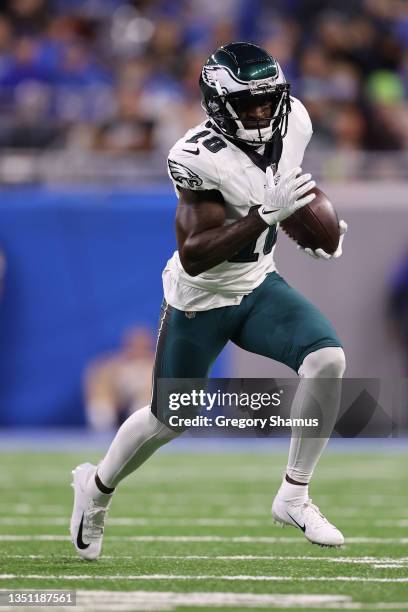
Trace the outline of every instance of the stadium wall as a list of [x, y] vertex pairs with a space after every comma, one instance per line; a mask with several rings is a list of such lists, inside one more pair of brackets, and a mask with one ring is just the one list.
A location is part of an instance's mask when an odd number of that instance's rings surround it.
[[174, 199], [168, 192], [126, 192], [91, 189], [50, 190], [33, 188], [2, 191], [0, 201], [0, 246], [4, 249], [7, 260], [7, 272], [4, 294], [1, 303], [0, 343], [2, 356], [0, 367], [0, 425], [81, 425], [84, 421], [81, 393], [81, 377], [84, 367], [92, 358], [117, 346], [124, 331], [134, 325], [145, 325], [155, 331], [162, 298], [161, 269], [175, 245], [172, 231]]
[[[6, 282], [1, 304], [0, 343], [2, 357], [0, 361], [0, 426], [76, 426], [85, 423], [81, 395], [81, 374], [90, 359], [117, 346], [124, 331], [134, 325], [145, 325], [155, 330], [162, 297], [161, 270], [175, 246], [173, 227], [175, 196], [168, 188], [121, 190], [105, 188], [51, 188], [31, 187], [2, 190], [0, 201], [0, 247], [4, 249], [7, 260]], [[402, 200], [404, 189], [388, 195], [381, 206], [381, 193], [372, 186], [356, 186], [351, 189], [328, 185], [324, 187], [350, 225], [343, 258], [337, 262], [315, 262], [300, 254], [285, 236], [279, 236], [277, 251], [279, 269], [289, 282], [306, 294], [333, 320], [343, 340], [348, 356], [348, 376], [395, 376], [402, 373], [402, 359], [397, 347], [387, 340], [384, 318], [386, 278], [408, 245], [405, 204]], [[213, 371], [213, 375], [268, 376], [271, 371], [271, 362], [235, 349], [223, 356]], [[273, 374], [280, 375], [290, 373], [275, 363]]]

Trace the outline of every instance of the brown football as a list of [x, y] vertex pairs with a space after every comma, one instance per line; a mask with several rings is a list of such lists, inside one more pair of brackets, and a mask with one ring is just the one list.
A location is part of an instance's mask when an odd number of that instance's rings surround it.
[[314, 250], [320, 248], [330, 254], [334, 253], [338, 246], [340, 237], [338, 216], [334, 207], [324, 192], [316, 187], [310, 191], [315, 193], [316, 197], [311, 203], [304, 206], [280, 223], [280, 226], [287, 235], [303, 248], [309, 247]]

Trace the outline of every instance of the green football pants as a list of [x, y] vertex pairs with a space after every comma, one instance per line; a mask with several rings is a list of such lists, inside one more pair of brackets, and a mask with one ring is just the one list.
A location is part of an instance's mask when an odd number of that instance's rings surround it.
[[267, 275], [263, 283], [243, 299], [240, 305], [223, 307], [195, 313], [186, 313], [172, 307], [164, 302], [161, 313], [153, 379], [152, 413], [158, 416], [156, 387], [158, 378], [207, 378], [211, 366], [225, 345], [229, 340], [247, 351], [262, 355], [287, 365], [297, 372], [305, 357], [310, 353], [325, 347], [340, 347], [341, 343], [332, 325], [318, 309], [298, 292], [287, 284], [279, 274], [274, 272]]

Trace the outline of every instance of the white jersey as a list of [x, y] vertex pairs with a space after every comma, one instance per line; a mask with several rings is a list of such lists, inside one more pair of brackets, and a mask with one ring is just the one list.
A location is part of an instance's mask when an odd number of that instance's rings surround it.
[[[225, 224], [229, 224], [248, 215], [249, 209], [264, 204], [265, 172], [253, 162], [247, 154], [226, 138], [207, 120], [187, 132], [170, 150], [168, 160], [168, 172], [178, 196], [178, 186], [194, 190], [218, 190], [224, 198], [226, 214]], [[256, 241], [239, 254], [195, 277], [188, 275], [183, 268], [177, 250], [168, 262], [163, 272], [164, 295], [167, 303], [182, 311], [201, 311], [231, 305], [238, 305], [244, 297], [262, 283], [268, 273], [276, 270], [273, 256], [276, 228], [272, 226], [264, 231]], [[295, 98], [291, 98], [291, 111], [289, 117], [287, 134], [283, 140], [282, 152], [277, 168], [281, 174], [301, 164], [306, 147], [312, 135], [312, 125], [307, 111], [301, 102]]]

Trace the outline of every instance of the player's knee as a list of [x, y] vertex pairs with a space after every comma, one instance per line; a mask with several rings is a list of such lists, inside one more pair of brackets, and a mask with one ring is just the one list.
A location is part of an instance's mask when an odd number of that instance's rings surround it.
[[151, 411], [149, 418], [152, 424], [152, 427], [154, 431], [154, 438], [164, 444], [180, 435], [181, 432], [175, 431], [171, 429], [157, 419], [155, 415]]
[[325, 347], [308, 354], [305, 358], [299, 370], [300, 375], [307, 378], [341, 378], [345, 372], [346, 362], [344, 352], [341, 347]]
[[161, 423], [160, 433], [159, 431], [158, 437], [163, 443], [164, 444], [174, 439], [183, 433], [180, 431], [176, 431], [169, 428], [165, 425]]

